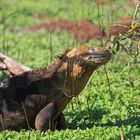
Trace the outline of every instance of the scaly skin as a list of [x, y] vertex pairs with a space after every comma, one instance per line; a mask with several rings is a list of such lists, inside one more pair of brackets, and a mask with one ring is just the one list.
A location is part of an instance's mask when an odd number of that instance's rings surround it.
[[3, 86], [1, 86], [0, 91], [0, 114], [2, 114], [0, 130], [8, 129], [13, 130], [27, 129], [29, 127], [34, 128], [38, 130], [44, 131], [48, 129], [55, 130], [66, 129], [67, 125], [63, 112], [63, 111], [67, 105], [73, 97], [78, 96], [85, 86], [94, 70], [95, 70], [102, 65], [106, 63], [110, 60], [111, 56], [110, 52], [106, 49], [101, 47], [94, 47], [80, 46], [80, 47], [67, 50], [64, 54], [58, 57], [55, 62], [46, 68], [42, 68], [23, 73], [23, 74], [10, 78], [3, 82]]

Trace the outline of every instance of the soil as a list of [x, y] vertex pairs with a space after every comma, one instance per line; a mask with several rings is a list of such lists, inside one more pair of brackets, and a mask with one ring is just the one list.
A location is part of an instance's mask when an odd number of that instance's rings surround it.
[[34, 13], [33, 12], [32, 17], [39, 20], [44, 20], [45, 19], [47, 14], [46, 15], [42, 15]]
[[125, 5], [124, 3], [124, 7], [129, 8], [135, 8], [136, 6], [135, 1], [133, 0], [129, 0]]
[[96, 0], [94, 1], [93, 1], [96, 5], [101, 6], [109, 4], [109, 1], [101, 0]]
[[[44, 22], [44, 15], [38, 15], [34, 14], [33, 17], [39, 20], [40, 23], [38, 24], [36, 24], [28, 28], [28, 31], [36, 31], [42, 29], [44, 29], [50, 32], [53, 32], [59, 29], [61, 30], [59, 31], [65, 30], [71, 34], [77, 40], [82, 42], [85, 41], [101, 39], [102, 37], [106, 37], [110, 38], [113, 35], [118, 35], [122, 33], [127, 32], [131, 27], [131, 23], [133, 19], [133, 16], [131, 15], [124, 15], [120, 17], [120, 23], [111, 25], [112, 26], [107, 27], [107, 29], [105, 32], [104, 27], [101, 27], [95, 24], [90, 20], [86, 19], [83, 19], [79, 21], [73, 21], [65, 19], [51, 19], [50, 21], [46, 22]], [[139, 30], [138, 31], [139, 33]]]
[[131, 28], [130, 23], [126, 23], [128, 24], [115, 24], [110, 26], [107, 32], [107, 34], [110, 38], [111, 35], [120, 35], [118, 34], [126, 32]]
[[92, 21], [87, 19], [83, 19], [77, 22], [72, 21], [64, 19], [54, 19], [50, 20], [47, 24], [46, 22], [34, 25], [28, 29], [30, 30], [28, 31], [36, 31], [41, 29], [45, 29], [49, 31], [49, 32], [53, 32], [58, 29], [65, 30], [72, 34], [75, 39], [81, 41], [87, 41], [93, 39], [99, 39], [105, 35], [105, 33], [102, 27], [101, 28], [97, 25], [95, 25]]

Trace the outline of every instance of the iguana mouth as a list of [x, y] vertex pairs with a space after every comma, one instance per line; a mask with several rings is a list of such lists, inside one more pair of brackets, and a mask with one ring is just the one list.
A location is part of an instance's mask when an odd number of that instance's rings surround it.
[[96, 58], [111, 58], [111, 54], [108, 50], [107, 52], [98, 52], [92, 53], [89, 57], [89, 59]]

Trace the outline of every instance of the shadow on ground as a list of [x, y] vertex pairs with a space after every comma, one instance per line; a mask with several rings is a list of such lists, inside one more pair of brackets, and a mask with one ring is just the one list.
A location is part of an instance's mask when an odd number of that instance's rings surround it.
[[105, 115], [108, 113], [105, 110], [101, 109], [97, 109], [93, 108], [95, 109], [78, 110], [76, 110], [64, 113], [66, 114], [67, 117], [68, 115], [68, 120], [69, 124], [68, 124], [70, 129], [76, 129], [78, 127], [81, 129], [91, 128], [96, 125], [95, 124], [95, 123], [100, 121], [102, 119], [103, 115]]
[[[117, 126], [121, 128], [123, 126], [131, 126], [132, 130], [126, 133], [124, 131], [125, 138], [134, 138], [136, 136], [140, 136], [140, 116], [135, 114], [133, 116], [123, 120], [119, 120], [115, 122], [111, 122], [104, 123], [100, 122], [103, 116], [103, 115], [107, 115], [108, 113], [107, 111], [103, 111], [105, 110], [100, 108], [96, 109], [98, 108], [90, 109], [79, 111], [81, 110], [76, 110], [72, 112], [73, 111], [67, 112], [66, 111], [66, 116], [70, 116], [68, 117], [73, 119], [69, 120], [71, 119], [68, 119], [69, 123], [69, 129], [75, 129], [79, 128], [84, 130], [84, 129], [88, 128], [92, 128], [93, 126], [98, 127], [110, 127]], [[113, 139], [114, 140], [120, 139], [120, 137]]]

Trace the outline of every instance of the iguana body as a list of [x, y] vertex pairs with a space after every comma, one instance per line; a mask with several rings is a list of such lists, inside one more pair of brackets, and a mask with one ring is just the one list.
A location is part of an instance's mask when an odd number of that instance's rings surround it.
[[68, 50], [62, 55], [51, 65], [47, 68], [38, 69], [23, 73], [23, 74], [15, 76], [11, 78], [4, 82], [0, 89], [0, 114], [2, 115], [1, 119], [1, 123], [0, 130], [8, 129], [15, 130], [25, 129], [29, 127], [34, 128], [38, 130], [45, 130], [49, 129], [53, 130], [58, 129], [58, 130], [66, 128], [66, 123], [65, 118], [63, 114], [63, 110], [64, 110], [66, 106], [74, 96], [78, 96], [85, 86], [89, 79], [89, 78], [95, 69], [109, 61], [111, 56], [110, 52], [104, 48], [94, 47], [82, 46]]

